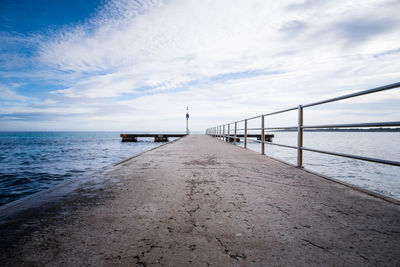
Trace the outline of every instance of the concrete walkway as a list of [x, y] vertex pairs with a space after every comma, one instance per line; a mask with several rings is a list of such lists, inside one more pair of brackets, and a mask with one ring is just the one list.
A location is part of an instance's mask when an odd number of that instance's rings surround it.
[[400, 207], [382, 200], [247, 150], [208, 137], [193, 135], [143, 154], [117, 166], [109, 175], [119, 181], [103, 190], [104, 199], [74, 211], [64, 223], [49, 226], [33, 234], [31, 238], [8, 253], [14, 257], [7, 264], [54, 265], [129, 266], [135, 265], [200, 266], [321, 266], [358, 266], [377, 265], [400, 266]]

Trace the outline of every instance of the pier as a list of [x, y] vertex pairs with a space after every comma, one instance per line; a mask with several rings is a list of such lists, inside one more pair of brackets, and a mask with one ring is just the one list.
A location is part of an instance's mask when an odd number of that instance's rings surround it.
[[[291, 266], [400, 266], [400, 207], [398, 201], [374, 196], [356, 188], [339, 183], [333, 180], [278, 161], [261, 154], [235, 146], [207, 135], [190, 135], [122, 162], [106, 175], [115, 182], [98, 191], [95, 199], [88, 204], [80, 206], [56, 222], [34, 232], [15, 246], [0, 250], [0, 260], [6, 265], [53, 265], [78, 266], [86, 265], [123, 266]], [[84, 203], [77, 198], [76, 203]]]

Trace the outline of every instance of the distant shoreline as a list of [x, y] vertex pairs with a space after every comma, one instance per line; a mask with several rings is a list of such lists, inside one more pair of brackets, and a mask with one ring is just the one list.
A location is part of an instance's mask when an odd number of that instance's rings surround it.
[[[346, 129], [332, 128], [328, 128], [326, 129], [304, 129], [304, 131], [309, 132], [400, 132], [400, 128], [380, 128], [364, 129], [356, 128], [352, 129], [344, 128]], [[297, 132], [297, 130], [278, 130], [274, 132]]]

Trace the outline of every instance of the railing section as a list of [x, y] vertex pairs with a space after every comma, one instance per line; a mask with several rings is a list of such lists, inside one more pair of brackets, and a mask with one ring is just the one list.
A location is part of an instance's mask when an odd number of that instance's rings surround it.
[[[303, 166], [303, 151], [308, 151], [355, 159], [389, 165], [396, 166], [400, 166], [400, 162], [349, 154], [327, 151], [306, 147], [303, 146], [303, 133], [304, 129], [342, 128], [389, 127], [396, 127], [400, 126], [400, 121], [363, 123], [341, 124], [319, 125], [303, 125], [304, 109], [315, 106], [325, 104], [342, 100], [393, 89], [400, 88], [400, 82], [391, 84], [375, 88], [341, 96], [320, 101], [287, 109], [265, 114], [213, 127], [206, 130], [206, 134], [210, 135], [224, 141], [229, 142], [233, 140], [233, 144], [237, 144], [238, 131], [244, 131], [244, 148], [247, 148], [249, 142], [259, 142], [261, 146], [261, 154], [265, 154], [265, 144], [278, 146], [297, 150], [297, 167], [302, 168]], [[297, 126], [285, 127], [265, 127], [265, 117], [271, 116], [288, 112], [297, 110], [298, 116], [298, 121]], [[275, 130], [293, 130], [297, 131], [297, 146], [276, 143], [265, 139], [265, 132]], [[260, 131], [261, 140], [248, 139], [249, 131]], [[248, 121], [260, 119], [260, 128], [248, 128]], [[234, 132], [231, 136], [230, 126], [234, 124]], [[238, 128], [238, 123], [244, 123], [244, 128]], [[224, 132], [226, 128], [228, 132]]]

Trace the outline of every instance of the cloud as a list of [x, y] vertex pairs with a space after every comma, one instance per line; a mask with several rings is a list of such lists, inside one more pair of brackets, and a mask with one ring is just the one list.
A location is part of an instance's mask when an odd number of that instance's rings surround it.
[[32, 98], [27, 97], [16, 92], [15, 88], [20, 86], [18, 85], [20, 84], [12, 84], [11, 87], [4, 85], [0, 84], [0, 101], [3, 100], [3, 101], [6, 100], [12, 101], [25, 102], [31, 99]]
[[373, 56], [375, 57], [388, 56], [392, 54], [400, 53], [400, 48], [396, 49], [387, 50], [376, 54]]
[[285, 24], [280, 30], [286, 33], [287, 37], [290, 38], [296, 37], [299, 34], [304, 31], [307, 27], [307, 25], [303, 22], [297, 20], [293, 20]]
[[342, 38], [346, 39], [348, 43], [362, 43], [367, 41], [372, 38], [381, 36], [391, 31], [399, 26], [399, 22], [394, 19], [376, 20], [378, 19], [360, 19], [358, 20], [353, 20], [341, 22], [332, 25], [332, 30], [337, 31]]
[[292, 3], [288, 5], [288, 10], [301, 10], [308, 9], [316, 7], [320, 7], [326, 4], [327, 4], [328, 1], [320, 0], [306, 0], [301, 3]]
[[[45, 122], [57, 116], [63, 117], [63, 126], [73, 131], [78, 124], [83, 129], [123, 130], [161, 129], [184, 129], [182, 122], [187, 104], [192, 110], [193, 129], [201, 130], [213, 124], [252, 116], [315, 101], [345, 93], [349, 89], [366, 89], [397, 81], [400, 67], [400, 53], [397, 53], [400, 33], [394, 3], [383, 1], [306, 1], [299, 4], [293, 1], [230, 1], [225, 0], [215, 1], [131, 1], [108, 1], [94, 16], [81, 24], [50, 31], [44, 36], [30, 36], [34, 52], [29, 58], [33, 67], [26, 72], [4, 71], [0, 73], [6, 84], [23, 81], [27, 84], [25, 94], [34, 99], [25, 99], [25, 104], [3, 107], [0, 112], [8, 116], [25, 118], [25, 114], [37, 114], [37, 125], [53, 125]], [[18, 56], [13, 49], [5, 49], [0, 56], [0, 60], [14, 54]], [[10, 89], [9, 97], [29, 97]], [[380, 97], [378, 102], [386, 103], [391, 95]], [[47, 91], [40, 90], [40, 83], [46, 86]], [[356, 108], [361, 111], [366, 109], [360, 105]]]

